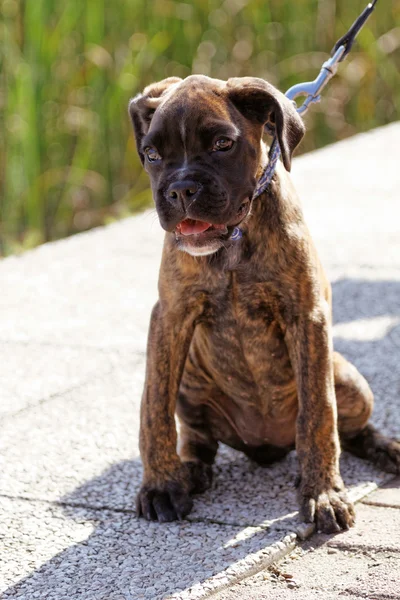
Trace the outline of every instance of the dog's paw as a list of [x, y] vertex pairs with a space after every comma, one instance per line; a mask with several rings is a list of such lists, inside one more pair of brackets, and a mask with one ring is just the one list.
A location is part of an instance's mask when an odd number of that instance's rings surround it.
[[188, 491], [184, 485], [175, 481], [169, 481], [161, 486], [159, 485], [144, 484], [141, 488], [137, 496], [136, 505], [136, 511], [138, 516], [142, 516], [148, 520], [157, 520], [162, 523], [177, 520], [182, 520], [192, 509], [193, 503]]
[[312, 494], [300, 494], [300, 511], [302, 516], [306, 522], [315, 522], [317, 531], [324, 533], [336, 533], [342, 530], [346, 530], [353, 526], [355, 521], [355, 513], [353, 505], [348, 498], [346, 492], [343, 490], [330, 489], [323, 492]]
[[369, 423], [364, 429], [355, 436], [351, 438], [342, 438], [342, 444], [344, 449], [360, 457], [368, 460], [384, 471], [394, 474], [400, 474], [400, 445], [399, 441], [387, 437], [379, 432]]
[[366, 443], [366, 454], [367, 458], [383, 471], [393, 474], [400, 474], [400, 442], [385, 436], [376, 431], [371, 427], [370, 435]]
[[379, 439], [376, 446], [371, 453], [372, 454], [371, 459], [379, 468], [386, 472], [397, 475], [400, 474], [400, 443], [394, 440], [382, 437], [380, 441]]
[[189, 461], [184, 463], [188, 467], [190, 475], [191, 487], [191, 493], [196, 494], [200, 494], [204, 492], [211, 487], [213, 477], [212, 466], [203, 462]]

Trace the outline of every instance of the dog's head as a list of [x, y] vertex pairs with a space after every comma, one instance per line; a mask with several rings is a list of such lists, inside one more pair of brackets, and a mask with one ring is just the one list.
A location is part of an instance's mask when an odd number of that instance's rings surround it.
[[226, 82], [194, 74], [186, 79], [169, 78], [149, 86], [130, 102], [129, 109], [133, 124], [139, 156], [150, 177], [153, 194], [161, 225], [166, 231], [174, 232], [179, 248], [193, 255], [204, 255], [216, 252], [231, 235], [233, 227], [239, 224], [249, 213], [251, 201], [261, 167], [263, 127], [269, 121], [275, 125], [284, 165], [289, 171], [293, 151], [304, 135], [304, 126], [293, 105], [281, 92], [263, 80], [255, 78], [232, 78]]

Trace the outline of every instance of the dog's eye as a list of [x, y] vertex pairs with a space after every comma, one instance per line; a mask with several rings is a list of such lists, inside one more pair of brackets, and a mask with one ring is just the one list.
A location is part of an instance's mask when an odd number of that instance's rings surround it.
[[146, 147], [144, 150], [144, 154], [145, 154], [149, 162], [154, 162], [162, 159], [160, 155], [156, 149], [152, 147]]
[[234, 141], [226, 137], [219, 137], [214, 143], [212, 150], [213, 152], [218, 151], [226, 151], [232, 148]]

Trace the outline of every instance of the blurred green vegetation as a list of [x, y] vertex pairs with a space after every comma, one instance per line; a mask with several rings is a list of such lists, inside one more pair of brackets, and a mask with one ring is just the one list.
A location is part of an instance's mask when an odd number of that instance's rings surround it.
[[[293, 84], [314, 78], [337, 38], [343, 34], [366, 5], [367, 0], [195, 0], [191, 2], [168, 0], [67, 0], [1, 0], [0, 5], [0, 180], [0, 256], [96, 226], [138, 210], [150, 202], [147, 178], [137, 159], [126, 107], [129, 99], [150, 82], [172, 75], [184, 77], [194, 72], [225, 79], [234, 76], [254, 75], [268, 80], [284, 91]], [[313, 107], [306, 117], [308, 132], [300, 151], [304, 152], [400, 118], [400, 0], [381, 0], [359, 36], [352, 52], [324, 92], [322, 103]]]

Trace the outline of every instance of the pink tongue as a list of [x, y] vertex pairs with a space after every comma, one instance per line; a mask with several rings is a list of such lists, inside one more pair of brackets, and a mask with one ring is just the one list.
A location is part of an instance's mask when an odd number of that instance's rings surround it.
[[209, 229], [212, 225], [208, 223], [197, 220], [190, 219], [186, 219], [180, 223], [178, 227], [180, 231], [183, 235], [187, 235], [198, 234], [203, 232]]

